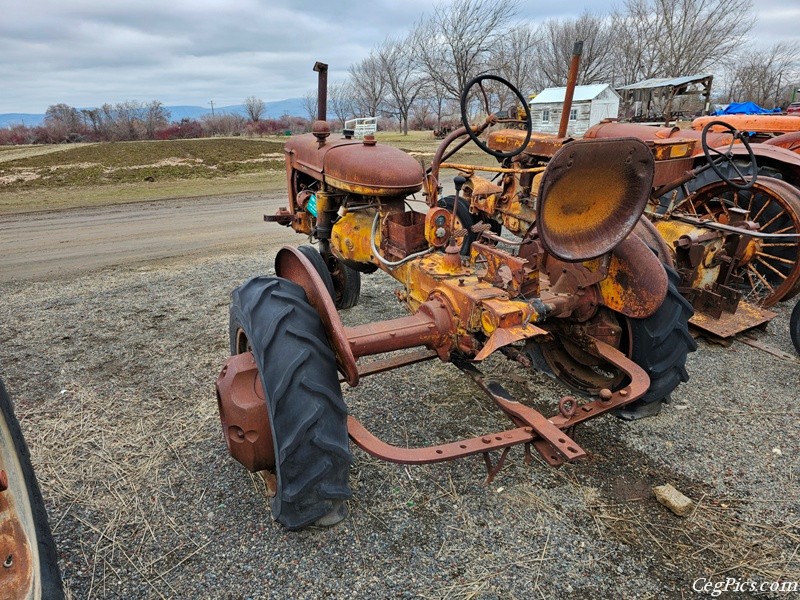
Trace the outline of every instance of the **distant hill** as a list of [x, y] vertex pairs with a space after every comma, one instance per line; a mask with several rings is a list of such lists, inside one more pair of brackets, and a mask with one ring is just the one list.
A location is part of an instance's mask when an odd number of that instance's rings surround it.
[[[265, 102], [265, 112], [262, 118], [278, 118], [285, 114], [292, 116], [308, 117], [301, 98], [291, 98], [284, 100]], [[44, 120], [44, 114], [20, 113], [6, 113], [0, 115], [0, 128], [22, 124], [29, 127], [41, 125]], [[198, 119], [205, 115], [210, 115], [212, 112], [210, 107], [178, 105], [165, 107], [170, 111], [171, 121], [179, 121], [185, 118]], [[214, 107], [214, 114], [235, 114], [246, 115], [244, 104], [227, 106]]]

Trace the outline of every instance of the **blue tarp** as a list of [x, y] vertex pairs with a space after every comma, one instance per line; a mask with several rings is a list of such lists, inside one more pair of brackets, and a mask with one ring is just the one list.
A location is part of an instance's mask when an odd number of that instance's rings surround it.
[[712, 115], [719, 115], [748, 114], [748, 115], [757, 114], [766, 114], [779, 113], [781, 112], [780, 108], [772, 109], [765, 109], [752, 102], [744, 102], [740, 103], [730, 103], [725, 109], [716, 111]]

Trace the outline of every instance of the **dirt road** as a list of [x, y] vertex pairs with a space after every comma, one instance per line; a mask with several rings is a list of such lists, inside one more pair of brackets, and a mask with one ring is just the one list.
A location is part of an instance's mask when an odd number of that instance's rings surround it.
[[285, 204], [285, 196], [281, 194], [260, 195], [244, 194], [240, 195], [136, 203], [98, 208], [57, 211], [0, 217], [0, 282], [49, 279], [93, 271], [99, 268], [194, 254], [236, 249], [249, 244], [272, 245], [297, 242], [297, 236], [288, 229], [268, 225], [263, 222], [263, 214], [272, 213]]

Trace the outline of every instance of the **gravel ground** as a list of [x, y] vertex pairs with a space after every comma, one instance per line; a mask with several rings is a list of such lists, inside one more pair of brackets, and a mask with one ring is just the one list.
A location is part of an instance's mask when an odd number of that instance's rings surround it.
[[[737, 342], [726, 348], [702, 342], [687, 364], [692, 378], [673, 394], [673, 401], [657, 418], [630, 424], [608, 417], [591, 421], [577, 432], [577, 439], [590, 453], [589, 459], [554, 470], [537, 459], [525, 466], [521, 448], [513, 449], [501, 474], [487, 487], [482, 460], [473, 458], [431, 466], [407, 467], [383, 463], [354, 448], [350, 517], [334, 528], [288, 532], [272, 522], [260, 484], [228, 456], [219, 428], [213, 384], [227, 351], [227, 314], [230, 290], [251, 275], [266, 273], [273, 256], [265, 250], [117, 268], [60, 280], [0, 284], [0, 366], [16, 405], [48, 505], [66, 585], [74, 598], [559, 598], [679, 598], [691, 596], [695, 578], [800, 581], [800, 437], [797, 430], [800, 366]], [[436, 361], [369, 378], [344, 394], [352, 412], [376, 433], [397, 444], [424, 445], [508, 428], [509, 423], [456, 368]], [[551, 414], [564, 389], [547, 378], [494, 356], [482, 367], [520, 397]], [[379, 273], [364, 279], [361, 304], [344, 315], [347, 325], [404, 314], [393, 298], [394, 281]], [[692, 516], [681, 520], [655, 501], [650, 487], [670, 482], [698, 503]], [[790, 353], [788, 303], [759, 339]]]

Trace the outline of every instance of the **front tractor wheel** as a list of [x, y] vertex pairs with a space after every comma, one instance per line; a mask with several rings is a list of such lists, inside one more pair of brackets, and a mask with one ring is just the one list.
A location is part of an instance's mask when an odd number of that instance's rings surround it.
[[[620, 331], [617, 347], [646, 372], [650, 378], [650, 387], [643, 397], [615, 412], [618, 417], [628, 420], [633, 420], [658, 414], [662, 403], [680, 383], [689, 380], [685, 365], [688, 354], [696, 349], [697, 344], [688, 331], [688, 320], [693, 314], [691, 306], [678, 292], [677, 285], [680, 279], [676, 272], [670, 268], [666, 268], [669, 282], [667, 294], [662, 304], [653, 315], [644, 319], [628, 318], [614, 313], [613, 318]], [[552, 376], [573, 390], [589, 395], [597, 395], [602, 388], [617, 390], [628, 383], [625, 377], [614, 368], [600, 363], [584, 352], [564, 336], [555, 335], [553, 341], [545, 344], [529, 343], [526, 350], [536, 368]]]
[[313, 523], [331, 525], [346, 516], [345, 501], [352, 495], [348, 483], [351, 459], [347, 429], [347, 410], [342, 397], [334, 354], [328, 343], [323, 325], [315, 309], [308, 303], [304, 290], [294, 282], [278, 277], [255, 277], [232, 292], [229, 333], [232, 354], [252, 353], [259, 371], [268, 410], [274, 451], [275, 496], [271, 499], [272, 518], [290, 529], [298, 529]]

